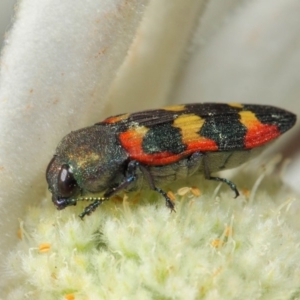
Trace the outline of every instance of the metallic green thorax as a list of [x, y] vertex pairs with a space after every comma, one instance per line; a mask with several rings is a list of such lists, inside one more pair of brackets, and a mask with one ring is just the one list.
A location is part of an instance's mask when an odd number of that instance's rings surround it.
[[99, 125], [89, 127], [72, 132], [63, 138], [56, 150], [53, 162], [49, 166], [47, 173], [47, 179], [49, 187], [53, 194], [59, 195], [57, 186], [59, 170], [63, 164], [69, 165], [82, 192], [100, 192], [105, 190], [120, 178], [115, 178], [115, 174], [123, 174], [122, 169], [127, 159], [127, 154], [121, 146], [116, 138], [114, 125], [109, 127]]

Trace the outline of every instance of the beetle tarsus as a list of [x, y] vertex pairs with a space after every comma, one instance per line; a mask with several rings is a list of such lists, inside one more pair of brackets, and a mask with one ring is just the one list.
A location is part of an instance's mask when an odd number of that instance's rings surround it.
[[235, 184], [231, 181], [225, 178], [215, 177], [210, 176], [210, 177], [206, 179], [211, 180], [220, 181], [226, 183], [231, 189], [235, 194], [235, 198], [236, 198], [240, 195], [238, 190]]
[[165, 199], [166, 205], [171, 211], [172, 212], [176, 212], [175, 207], [175, 205], [172, 200], [168, 197], [166, 191], [165, 193], [162, 189], [155, 187], [154, 186], [154, 190], [161, 194]]
[[204, 175], [207, 180], [209, 180], [220, 181], [226, 183], [231, 189], [235, 193], [235, 197], [236, 199], [239, 195], [239, 192], [235, 184], [231, 181], [225, 178], [218, 177], [214, 177], [210, 175], [209, 164], [207, 160], [208, 159], [206, 155], [205, 154], [203, 159], [204, 171]]

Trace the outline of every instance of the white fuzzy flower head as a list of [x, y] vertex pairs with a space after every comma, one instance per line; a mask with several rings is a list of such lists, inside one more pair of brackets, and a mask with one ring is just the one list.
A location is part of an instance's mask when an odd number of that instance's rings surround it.
[[[300, 271], [298, 264], [299, 233], [293, 224], [297, 219], [295, 199], [288, 190], [280, 187], [280, 182], [276, 176], [264, 178], [260, 186], [257, 172], [244, 168], [240, 172], [242, 178], [248, 177], [248, 182], [236, 179], [244, 188], [242, 194], [238, 199], [234, 199], [227, 186], [215, 188], [216, 183], [205, 183], [201, 177], [195, 177], [185, 182], [188, 186], [175, 188], [183, 182], [170, 185], [176, 204], [176, 213], [171, 213], [165, 206], [163, 201], [153, 193], [145, 192], [115, 197], [83, 221], [74, 214], [82, 211], [82, 205], [57, 213], [48, 198], [41, 205], [28, 207], [27, 214], [20, 222], [19, 236], [21, 240], [9, 255], [5, 270], [7, 295], [5, 299], [21, 299], [25, 295], [35, 299], [120, 299], [124, 297], [131, 299], [232, 299], [240, 298], [249, 299], [288, 299], [296, 296]], [[274, 169], [274, 162], [270, 161], [269, 165], [257, 169], [266, 176]], [[203, 191], [196, 187], [201, 183]], [[279, 185], [274, 189], [274, 182]], [[253, 188], [258, 183], [257, 190]]]

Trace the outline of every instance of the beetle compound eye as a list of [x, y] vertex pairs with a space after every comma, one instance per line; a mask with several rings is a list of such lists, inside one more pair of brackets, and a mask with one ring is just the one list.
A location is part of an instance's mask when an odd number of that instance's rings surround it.
[[68, 165], [64, 164], [61, 168], [58, 178], [58, 186], [59, 196], [64, 198], [68, 198], [74, 195], [78, 190], [78, 186], [76, 181], [73, 175], [73, 173], [71, 169]]

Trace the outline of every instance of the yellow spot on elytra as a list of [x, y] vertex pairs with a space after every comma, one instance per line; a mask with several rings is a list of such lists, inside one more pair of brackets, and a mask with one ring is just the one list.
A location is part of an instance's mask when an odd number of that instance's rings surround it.
[[39, 252], [42, 253], [48, 252], [50, 250], [51, 244], [49, 243], [43, 243], [39, 245]]
[[144, 137], [144, 136], [148, 131], [150, 129], [144, 126], [136, 126], [138, 127], [134, 127], [134, 132], [140, 137]]
[[181, 111], [185, 110], [185, 105], [176, 105], [172, 106], [165, 107], [162, 109], [169, 111]]
[[228, 103], [229, 106], [237, 108], [243, 108], [243, 105], [239, 103]]
[[239, 114], [241, 117], [240, 122], [248, 128], [250, 128], [255, 125], [258, 124], [260, 124], [260, 122], [257, 118], [253, 112], [249, 111], [243, 111], [239, 112]]
[[203, 125], [205, 121], [205, 120], [198, 116], [193, 114], [184, 114], [175, 119], [173, 123], [173, 127], [177, 127], [177, 128], [181, 129], [182, 141], [185, 145], [192, 141], [198, 141], [202, 138], [199, 134], [199, 132]]

